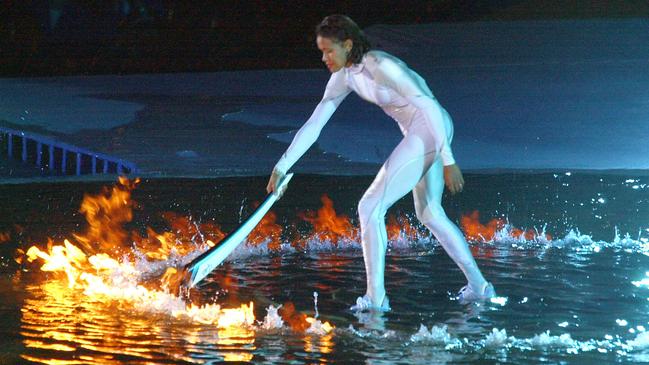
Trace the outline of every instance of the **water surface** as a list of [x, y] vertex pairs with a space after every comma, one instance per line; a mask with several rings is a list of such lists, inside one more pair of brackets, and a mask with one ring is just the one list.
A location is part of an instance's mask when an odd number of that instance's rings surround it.
[[[402, 234], [391, 241], [387, 260], [386, 281], [393, 312], [356, 314], [347, 309], [364, 291], [365, 276], [361, 249], [356, 239], [333, 242], [314, 237], [313, 227], [300, 216], [322, 207], [321, 196], [325, 194], [332, 200], [338, 216], [347, 215], [356, 227], [355, 206], [372, 177], [348, 177], [296, 176], [286, 196], [273, 209], [282, 232], [279, 249], [245, 246], [209, 277], [192, 298], [197, 305], [216, 303], [229, 308], [253, 301], [257, 325], [225, 328], [172, 314], [172, 305], [122, 300], [107, 300], [69, 287], [66, 281], [53, 274], [40, 272], [37, 265], [15, 263], [16, 250], [36, 244], [46, 248], [48, 236], [57, 243], [87, 229], [83, 215], [78, 210], [84, 194], [99, 194], [105, 182], [8, 185], [0, 186], [6, 201], [2, 206], [0, 227], [6, 241], [0, 244], [2, 333], [0, 361], [8, 363], [219, 363], [229, 361], [276, 363], [355, 363], [367, 361], [379, 363], [600, 363], [648, 361], [649, 288], [647, 248], [649, 208], [648, 175], [635, 172], [559, 172], [541, 173], [468, 174], [466, 192], [456, 197], [444, 196], [444, 207], [455, 222], [477, 210], [484, 229], [495, 218], [509, 223], [493, 237], [472, 238], [471, 247], [481, 269], [498, 290], [498, 301], [462, 306], [453, 296], [464, 283], [461, 273], [436, 242], [412, 217], [409, 221], [420, 233], [414, 236], [406, 234], [406, 224], [401, 220]], [[264, 177], [256, 178], [145, 180], [132, 193], [135, 214], [125, 229], [146, 234], [147, 226], [159, 232], [173, 231], [161, 213], [170, 211], [199, 225], [218, 224], [226, 233], [263, 198]], [[328, 334], [307, 333], [293, 329], [286, 323], [280, 328], [264, 328], [266, 308], [291, 305], [299, 312], [332, 323], [336, 328]], [[413, 211], [411, 198], [406, 197], [388, 213], [406, 219]], [[515, 228], [534, 233], [526, 239], [516, 235]]]

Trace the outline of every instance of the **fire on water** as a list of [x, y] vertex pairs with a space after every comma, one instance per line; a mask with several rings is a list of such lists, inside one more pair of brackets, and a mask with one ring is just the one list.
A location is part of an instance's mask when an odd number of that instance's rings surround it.
[[[171, 213], [162, 214], [174, 231], [159, 233], [148, 227], [146, 235], [125, 230], [124, 225], [132, 220], [134, 203], [130, 194], [140, 181], [120, 178], [116, 185], [96, 195], [85, 195], [80, 210], [84, 214], [88, 224], [87, 231], [57, 243], [50, 240], [45, 248], [33, 246], [21, 254], [30, 262], [42, 262], [40, 269], [67, 281], [68, 288], [101, 301], [118, 301], [127, 303], [140, 310], [168, 313], [177, 318], [186, 318], [201, 323], [215, 325], [219, 328], [236, 327], [250, 327], [255, 325], [254, 306], [252, 302], [233, 308], [224, 308], [217, 304], [196, 305], [187, 303], [170, 288], [176, 287], [181, 274], [176, 270], [226, 236], [217, 224], [209, 223], [198, 224], [187, 218]], [[296, 240], [290, 244], [300, 248], [308, 241], [327, 242], [336, 246], [342, 242], [359, 242], [359, 230], [347, 216], [337, 214], [332, 201], [326, 196], [322, 196], [323, 206], [317, 211], [306, 211], [299, 216], [313, 226], [313, 233], [304, 240]], [[485, 224], [480, 223], [478, 211], [461, 218], [462, 228], [470, 241], [491, 242], [507, 225], [499, 218]], [[275, 222], [276, 216], [271, 211], [249, 237], [247, 243], [252, 246], [266, 244], [269, 249], [280, 249], [283, 227]], [[293, 330], [320, 333], [330, 333], [334, 326], [296, 312], [292, 305], [285, 304], [282, 318]], [[386, 226], [390, 240], [403, 238], [411, 241], [426, 235], [423, 230], [412, 225], [405, 216], [395, 217], [391, 216]], [[524, 231], [510, 228], [507, 234], [518, 239], [537, 239], [540, 235], [532, 231]], [[152, 268], [158, 268], [156, 273], [143, 272]], [[542, 231], [545, 239], [552, 239]]]
[[[128, 304], [137, 310], [168, 313], [177, 318], [186, 318], [200, 323], [214, 325], [220, 328], [256, 326], [253, 301], [234, 308], [224, 308], [218, 304], [197, 305], [188, 303], [169, 289], [178, 278], [175, 267], [169, 267], [159, 278], [158, 282], [152, 284], [139, 269], [137, 262], [142, 259], [165, 263], [186, 260], [205, 250], [225, 236], [217, 226], [208, 224], [199, 225], [180, 219], [172, 220], [171, 225], [178, 228], [185, 222], [184, 229], [177, 229], [175, 234], [169, 232], [158, 234], [149, 227], [146, 238], [125, 230], [124, 225], [132, 219], [132, 208], [131, 191], [138, 184], [138, 180], [131, 181], [120, 177], [119, 183], [95, 196], [85, 195], [80, 210], [85, 215], [89, 228], [85, 234], [76, 234], [60, 243], [49, 241], [45, 250], [33, 245], [24, 254], [28, 262], [39, 262], [41, 270], [66, 281], [69, 289], [78, 291], [100, 302], [117, 301]], [[307, 326], [292, 326], [304, 330], [318, 325], [319, 332], [330, 333], [334, 327], [304, 315], [303, 321]], [[261, 225], [262, 230], [274, 225], [274, 221]]]

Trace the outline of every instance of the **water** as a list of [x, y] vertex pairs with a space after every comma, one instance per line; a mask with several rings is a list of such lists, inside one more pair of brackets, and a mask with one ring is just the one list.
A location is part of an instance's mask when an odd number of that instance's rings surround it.
[[[467, 174], [465, 193], [455, 197], [444, 196], [444, 207], [455, 222], [477, 210], [482, 224], [497, 218], [510, 223], [491, 240], [474, 240], [470, 246], [486, 277], [495, 284], [499, 299], [489, 303], [461, 305], [453, 297], [464, 282], [460, 271], [420, 226], [417, 237], [401, 236], [390, 243], [385, 278], [393, 312], [355, 314], [347, 309], [364, 291], [365, 274], [360, 246], [355, 239], [333, 243], [314, 238], [311, 226], [300, 217], [304, 211], [321, 208], [320, 196], [329, 195], [339, 216], [348, 215], [355, 226], [355, 205], [372, 177], [340, 177], [296, 176], [285, 196], [273, 209], [283, 230], [280, 249], [244, 247], [209, 277], [191, 299], [199, 305], [214, 303], [230, 308], [253, 301], [257, 324], [224, 328], [193, 317], [172, 315], [179, 303], [170, 296], [158, 301], [110, 300], [68, 287], [68, 282], [55, 274], [39, 272], [38, 265], [15, 263], [16, 250], [36, 244], [45, 248], [49, 236], [57, 243], [87, 229], [83, 215], [78, 212], [84, 194], [99, 194], [106, 182], [8, 185], [0, 186], [5, 202], [0, 208], [0, 232], [4, 241], [0, 246], [0, 302], [1, 318], [0, 363], [219, 363], [229, 361], [275, 363], [476, 363], [604, 363], [649, 361], [649, 319], [646, 314], [649, 306], [649, 175], [637, 172], [560, 172], [540, 173]], [[170, 211], [203, 227], [217, 224], [227, 233], [263, 194], [266, 177], [255, 178], [150, 180], [142, 182], [132, 193], [134, 204], [133, 219], [124, 226], [145, 236], [147, 226], [159, 232], [173, 231], [161, 213]], [[299, 312], [336, 326], [331, 333], [322, 334], [293, 330], [286, 321], [281, 328], [265, 325], [279, 319], [265, 310], [290, 307], [291, 302]], [[389, 213], [397, 215], [413, 213], [411, 197], [400, 201]], [[513, 227], [540, 233], [529, 239], [512, 237]], [[135, 249], [126, 244], [126, 254]], [[317, 291], [317, 313], [313, 294]]]

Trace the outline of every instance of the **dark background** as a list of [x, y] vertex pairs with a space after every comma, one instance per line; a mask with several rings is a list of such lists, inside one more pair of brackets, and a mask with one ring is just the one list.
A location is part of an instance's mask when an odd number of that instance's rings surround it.
[[413, 24], [417, 23], [496, 20], [500, 21], [534, 19], [649, 17], [649, 0], [598, 1], [576, 0], [559, 1], [498, 0], [366, 1], [234, 1], [108, 0], [3, 0], [0, 9], [0, 76], [30, 76], [183, 72], [201, 72], [269, 68], [305, 68], [320, 67], [319, 55], [314, 45], [313, 28], [324, 16], [333, 13], [348, 14], [363, 28], [376, 24]]

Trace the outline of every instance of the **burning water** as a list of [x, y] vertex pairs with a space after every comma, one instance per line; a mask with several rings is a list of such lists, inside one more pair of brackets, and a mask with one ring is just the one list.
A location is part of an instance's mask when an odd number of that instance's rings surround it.
[[[52, 310], [88, 302], [97, 307], [111, 308], [117, 305], [120, 310], [145, 316], [152, 314], [172, 318], [177, 321], [209, 326], [220, 331], [218, 338], [253, 338], [255, 332], [287, 329], [320, 337], [320, 344], [327, 343], [334, 334], [350, 333], [360, 337], [381, 337], [400, 336], [390, 331], [375, 333], [353, 328], [335, 331], [332, 325], [314, 317], [298, 312], [292, 303], [268, 307], [266, 316], [260, 322], [255, 319], [253, 302], [230, 306], [222, 305], [216, 297], [208, 304], [196, 304], [169, 291], [178, 269], [225, 236], [219, 226], [211, 223], [196, 223], [189, 218], [170, 213], [163, 214], [171, 230], [160, 234], [149, 227], [144, 234], [124, 228], [133, 218], [132, 210], [137, 204], [131, 200], [131, 192], [139, 182], [120, 179], [119, 183], [95, 196], [86, 195], [80, 210], [86, 217], [88, 229], [60, 242], [49, 241], [44, 245], [35, 245], [20, 253], [17, 259], [29, 267], [39, 266], [47, 274], [40, 289], [63, 305]], [[232, 259], [272, 252], [360, 250], [358, 229], [348, 217], [336, 213], [332, 200], [323, 195], [321, 208], [316, 211], [305, 211], [298, 216], [313, 227], [312, 232], [286, 242], [282, 237], [291, 236], [291, 228], [278, 225], [274, 214], [268, 214]], [[456, 337], [443, 326], [423, 326], [407, 339], [398, 338], [415, 346], [422, 344], [440, 346], [447, 350], [469, 349], [477, 351], [488, 351], [511, 348], [559, 349], [573, 353], [593, 351], [637, 351], [648, 347], [649, 340], [642, 326], [633, 327], [636, 338], [626, 340], [617, 336], [581, 341], [573, 340], [569, 333], [554, 335], [546, 331], [529, 338], [517, 338], [495, 328], [482, 339], [471, 340]], [[568, 247], [576, 251], [598, 252], [607, 247], [643, 253], [649, 252], [646, 238], [622, 236], [616, 231], [611, 243], [596, 241], [574, 229], [561, 239], [555, 239], [543, 228], [517, 229], [503, 218], [497, 218], [483, 224], [477, 211], [461, 217], [461, 225], [476, 255], [488, 254], [490, 246], [507, 244], [512, 250], [537, 248], [544, 250], [550, 247]], [[388, 217], [387, 226], [391, 250], [407, 249], [413, 246], [432, 247], [434, 242], [421, 226], [415, 224], [406, 216]], [[39, 348], [49, 345], [34, 338], [25, 340], [27, 346]], [[245, 360], [250, 358], [233, 352], [231, 359]], [[26, 309], [24, 322], [36, 321]], [[633, 283], [638, 287], [647, 286], [644, 278]], [[53, 305], [40, 302], [30, 304], [42, 308]], [[500, 306], [508, 304], [505, 299], [491, 303]], [[228, 275], [220, 279], [227, 287]], [[72, 351], [61, 344], [61, 351]]]
[[[173, 280], [179, 280], [178, 269], [226, 235], [216, 226], [208, 224], [198, 225], [185, 218], [180, 218], [168, 214], [172, 227], [176, 228], [176, 233], [167, 232], [160, 234], [149, 228], [145, 237], [125, 230], [124, 225], [132, 219], [132, 210], [134, 203], [130, 198], [131, 191], [140, 182], [120, 178], [119, 183], [96, 196], [85, 195], [80, 211], [85, 215], [89, 227], [85, 234], [74, 234], [72, 239], [65, 239], [62, 243], [48, 242], [45, 250], [32, 245], [24, 254], [28, 263], [41, 262], [40, 270], [54, 274], [57, 278], [66, 280], [68, 289], [80, 292], [101, 302], [112, 301], [127, 303], [134, 309], [144, 312], [167, 313], [176, 318], [183, 318], [204, 324], [214, 325], [218, 328], [241, 327], [255, 328], [254, 303], [241, 304], [239, 308], [225, 308], [218, 304], [195, 305], [169, 291]], [[274, 223], [274, 217], [271, 213], [250, 237], [248, 244], [256, 245], [262, 242], [270, 247], [277, 246], [279, 226]], [[297, 321], [294, 308], [286, 313], [286, 318], [291, 318], [292, 328], [305, 332], [324, 334], [332, 331], [332, 326], [304, 315]], [[162, 276], [151, 279], [161, 269], [165, 270]], [[267, 319], [262, 323], [277, 323], [271, 319]]]
[[[188, 218], [169, 213], [163, 214], [173, 231], [159, 233], [148, 227], [145, 237], [124, 228], [133, 218], [133, 208], [136, 204], [131, 198], [131, 192], [140, 181], [120, 178], [117, 184], [95, 196], [85, 195], [79, 211], [85, 215], [88, 226], [86, 233], [75, 234], [59, 243], [49, 240], [45, 249], [33, 245], [24, 253], [27, 263], [42, 263], [39, 269], [66, 281], [68, 289], [74, 290], [101, 301], [118, 301], [129, 304], [135, 309], [145, 312], [167, 313], [172, 316], [224, 328], [235, 326], [255, 327], [254, 305], [251, 301], [236, 308], [224, 308], [218, 304], [196, 305], [173, 293], [174, 281], [179, 280], [178, 271], [186, 264], [225, 236], [218, 226], [210, 223], [197, 224]], [[313, 226], [313, 233], [291, 243], [289, 248], [281, 243], [282, 227], [275, 222], [276, 216], [270, 212], [248, 238], [246, 244], [249, 248], [262, 247], [266, 250], [306, 249], [315, 245], [332, 248], [340, 246], [359, 247], [359, 231], [347, 216], [337, 214], [330, 199], [325, 195], [321, 199], [323, 206], [317, 211], [306, 211], [299, 216]], [[551, 238], [544, 232], [523, 231], [516, 229], [508, 230], [503, 220], [494, 220], [484, 225], [480, 223], [478, 211], [462, 218], [462, 226], [468, 238], [489, 242], [499, 235], [508, 235], [514, 239], [533, 240]], [[387, 225], [389, 239], [396, 245], [400, 242], [415, 242], [425, 237], [423, 231], [412, 225], [407, 217], [390, 216]], [[303, 315], [296, 321], [292, 304], [284, 306], [285, 319], [290, 318], [291, 328], [304, 332], [328, 333], [334, 327]]]

